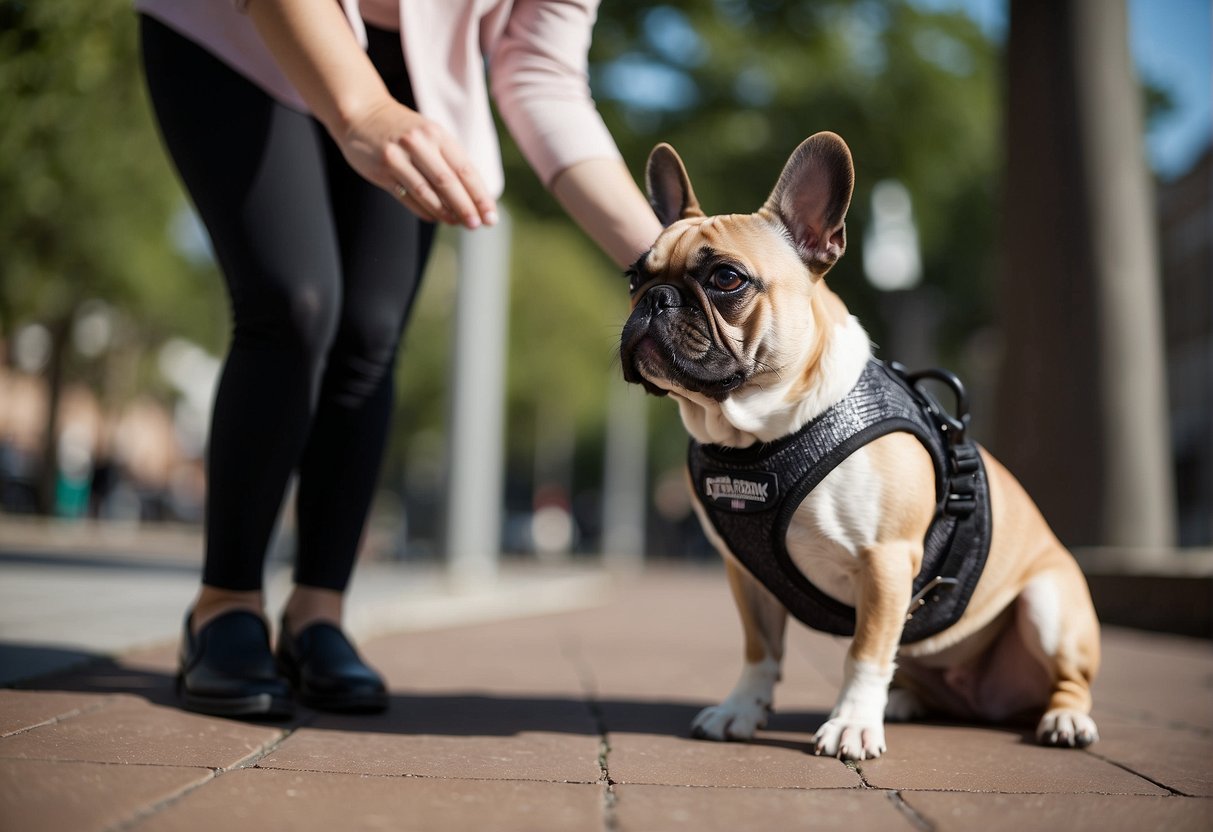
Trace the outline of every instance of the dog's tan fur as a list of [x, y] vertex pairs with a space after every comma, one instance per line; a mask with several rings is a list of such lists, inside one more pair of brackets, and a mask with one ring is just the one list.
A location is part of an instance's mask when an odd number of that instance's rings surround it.
[[[962, 618], [947, 630], [921, 642], [898, 647], [914, 582], [923, 558], [923, 539], [937, 507], [933, 465], [924, 447], [910, 434], [892, 433], [870, 443], [843, 462], [797, 509], [788, 532], [788, 554], [821, 589], [856, 608], [858, 625], [847, 656], [846, 679], [831, 717], [816, 735], [816, 751], [849, 759], [874, 757], [885, 751], [882, 712], [902, 718], [937, 710], [969, 719], [1004, 720], [1025, 712], [1042, 713], [1036, 735], [1046, 745], [1086, 745], [1096, 740], [1089, 689], [1100, 659], [1098, 626], [1083, 575], [1015, 478], [983, 449], [991, 492], [992, 540], [986, 569]], [[668, 228], [637, 266], [633, 307], [621, 352], [630, 378], [677, 400], [687, 430], [700, 442], [742, 447], [792, 433], [846, 394], [871, 353], [866, 337], [841, 300], [825, 285], [824, 275], [845, 249], [845, 219], [853, 178], [849, 150], [834, 134], [817, 134], [792, 155], [769, 201], [756, 213], [705, 217], [680, 161], [668, 145], [655, 149], [648, 172], [651, 200]], [[704, 529], [723, 556], [745, 635], [743, 676], [729, 699], [696, 718], [695, 733], [717, 739], [748, 737], [765, 719], [782, 658], [786, 610], [736, 562], [696, 503]], [[725, 268], [749, 277], [743, 291], [715, 291], [716, 270]], [[652, 289], [667, 293], [669, 309], [641, 309], [642, 301]], [[661, 327], [650, 321], [664, 312]]]

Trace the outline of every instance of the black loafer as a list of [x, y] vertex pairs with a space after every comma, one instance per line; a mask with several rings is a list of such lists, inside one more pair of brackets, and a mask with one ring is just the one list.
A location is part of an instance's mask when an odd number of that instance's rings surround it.
[[348, 713], [379, 713], [388, 707], [387, 689], [380, 675], [365, 663], [341, 630], [333, 624], [321, 622], [309, 626], [292, 638], [284, 623], [277, 650], [278, 669], [290, 682], [300, 702], [316, 709]]
[[177, 689], [186, 709], [211, 715], [269, 719], [284, 719], [293, 715], [294, 709], [289, 685], [277, 672], [270, 646], [268, 629], [262, 617], [247, 611], [233, 611], [219, 616], [206, 624], [195, 637], [191, 632], [190, 621], [192, 614], [187, 616], [181, 652]]

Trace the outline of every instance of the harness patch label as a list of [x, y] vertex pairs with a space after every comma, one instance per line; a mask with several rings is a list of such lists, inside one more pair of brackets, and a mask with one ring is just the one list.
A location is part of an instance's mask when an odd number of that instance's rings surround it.
[[777, 502], [779, 496], [777, 475], [772, 472], [748, 472], [738, 475], [717, 471], [703, 471], [701, 484], [702, 492], [709, 502], [717, 507], [736, 512], [752, 512], [761, 511], [774, 506]]

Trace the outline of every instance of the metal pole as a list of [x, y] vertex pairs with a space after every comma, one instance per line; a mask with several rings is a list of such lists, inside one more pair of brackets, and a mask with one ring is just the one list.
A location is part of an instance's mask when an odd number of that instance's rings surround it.
[[504, 481], [503, 443], [509, 288], [510, 220], [505, 210], [499, 205], [500, 222], [495, 226], [460, 232], [459, 259], [454, 318], [452, 370], [448, 443], [448, 473], [445, 514], [449, 580], [459, 588], [472, 588], [494, 581], [498, 569]]
[[641, 387], [626, 384], [619, 376], [609, 387], [607, 430], [605, 448], [603, 522], [603, 562], [608, 569], [621, 572], [637, 572], [643, 567], [645, 544], [646, 511], [647, 399]]

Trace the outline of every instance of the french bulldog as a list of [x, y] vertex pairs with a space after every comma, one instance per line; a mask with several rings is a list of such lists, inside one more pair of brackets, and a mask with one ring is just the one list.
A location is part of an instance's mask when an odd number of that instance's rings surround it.
[[[788, 609], [813, 626], [821, 616], [831, 632], [852, 634], [836, 704], [813, 740], [812, 751], [852, 762], [886, 753], [885, 722], [939, 714], [971, 721], [1002, 722], [1031, 715], [1041, 745], [1084, 748], [1098, 739], [1089, 690], [1100, 660], [1099, 626], [1084, 576], [1021, 485], [984, 449], [962, 436], [967, 425], [948, 413], [921, 378], [875, 360], [867, 332], [823, 279], [846, 250], [845, 218], [855, 182], [851, 153], [841, 137], [824, 131], [808, 138], [791, 155], [763, 207], [750, 214], [704, 215], [679, 155], [666, 143], [652, 150], [645, 173], [649, 199], [665, 230], [628, 272], [633, 307], [622, 332], [620, 355], [625, 378], [675, 402], [691, 439], [690, 485], [700, 523], [723, 560], [744, 633], [744, 659], [739, 681], [724, 701], [697, 714], [691, 733], [713, 740], [748, 740], [767, 720], [780, 674]], [[880, 431], [863, 421], [869, 409], [903, 409]], [[843, 449], [795, 450], [794, 438], [808, 435], [808, 444], [842, 440]], [[931, 554], [963, 536], [973, 552]], [[827, 456], [825, 468], [805, 456]]]

